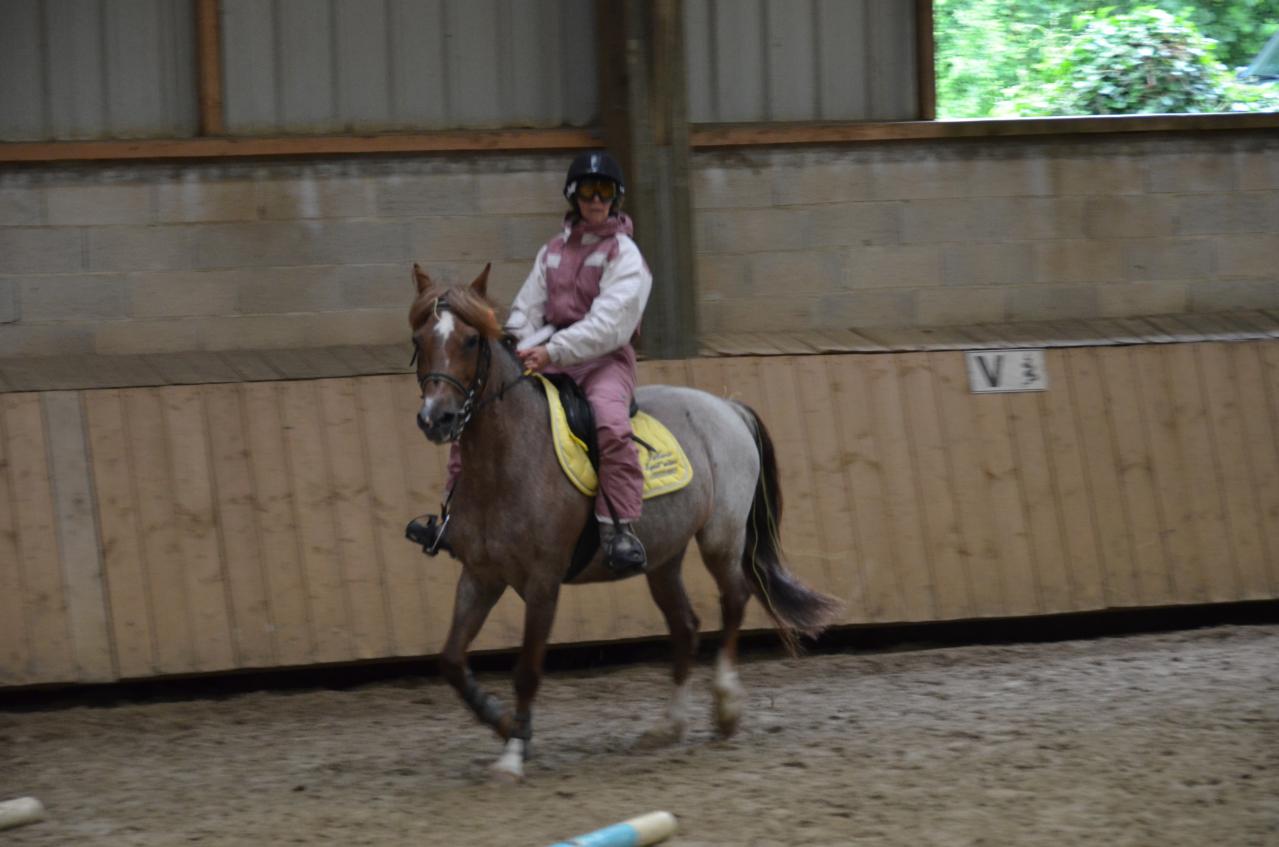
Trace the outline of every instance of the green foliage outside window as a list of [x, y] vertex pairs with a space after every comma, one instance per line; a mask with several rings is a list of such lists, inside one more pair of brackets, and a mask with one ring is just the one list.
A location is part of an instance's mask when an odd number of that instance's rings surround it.
[[938, 114], [947, 118], [1279, 110], [1279, 83], [1255, 84], [1236, 77], [1279, 28], [1279, 0], [1173, 0], [1112, 3], [1106, 6], [1080, 0], [936, 0]]

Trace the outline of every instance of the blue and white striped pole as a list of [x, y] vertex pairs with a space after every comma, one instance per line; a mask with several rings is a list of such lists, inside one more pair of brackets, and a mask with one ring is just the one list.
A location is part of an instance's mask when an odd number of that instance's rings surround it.
[[646, 847], [664, 840], [676, 831], [676, 819], [671, 813], [663, 811], [655, 811], [550, 846], [553, 847]]

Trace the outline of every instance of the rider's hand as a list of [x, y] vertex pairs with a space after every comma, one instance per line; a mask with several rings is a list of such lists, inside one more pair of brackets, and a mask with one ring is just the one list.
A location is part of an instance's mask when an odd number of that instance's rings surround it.
[[538, 373], [548, 366], [551, 362], [548, 350], [545, 345], [539, 345], [523, 351], [519, 351], [519, 356], [523, 365], [527, 369]]

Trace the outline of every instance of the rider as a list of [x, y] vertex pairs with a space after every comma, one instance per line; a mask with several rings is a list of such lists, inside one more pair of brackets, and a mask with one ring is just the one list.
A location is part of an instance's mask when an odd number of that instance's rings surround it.
[[[643, 480], [630, 425], [630, 407], [636, 383], [636, 358], [633, 344], [651, 288], [652, 276], [634, 240], [632, 220], [620, 210], [626, 188], [620, 165], [605, 151], [578, 155], [570, 165], [562, 194], [572, 207], [565, 216], [563, 230], [539, 250], [532, 269], [514, 301], [505, 328], [518, 342], [517, 353], [527, 370], [566, 373], [583, 389], [593, 410], [598, 433], [600, 491], [594, 504], [601, 542], [609, 567], [624, 572], [644, 568], [647, 554], [631, 525], [641, 516]], [[456, 443], [449, 456], [449, 489], [462, 468]]]

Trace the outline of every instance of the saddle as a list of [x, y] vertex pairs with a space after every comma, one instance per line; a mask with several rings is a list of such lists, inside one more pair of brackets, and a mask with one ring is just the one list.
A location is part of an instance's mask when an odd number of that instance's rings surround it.
[[[554, 449], [561, 468], [571, 483], [583, 494], [594, 497], [598, 489], [599, 450], [594, 416], [586, 395], [572, 378], [565, 374], [536, 374], [547, 396]], [[639, 410], [633, 397], [631, 407], [632, 438], [637, 447], [644, 478], [643, 500], [650, 499], [685, 488], [692, 481], [692, 466], [673, 434], [655, 418]], [[575, 545], [572, 562], [563, 581], [570, 582], [588, 565], [599, 547], [599, 524], [589, 517]]]
[[[565, 374], [538, 375], [548, 400], [553, 445], [562, 470], [577, 489], [586, 496], [594, 496], [598, 489], [599, 450], [593, 412], [585, 394], [572, 378]], [[650, 499], [685, 488], [692, 481], [692, 467], [674, 435], [657, 419], [640, 410], [632, 397], [631, 409], [632, 438], [638, 449], [639, 462], [644, 478], [643, 499]]]

